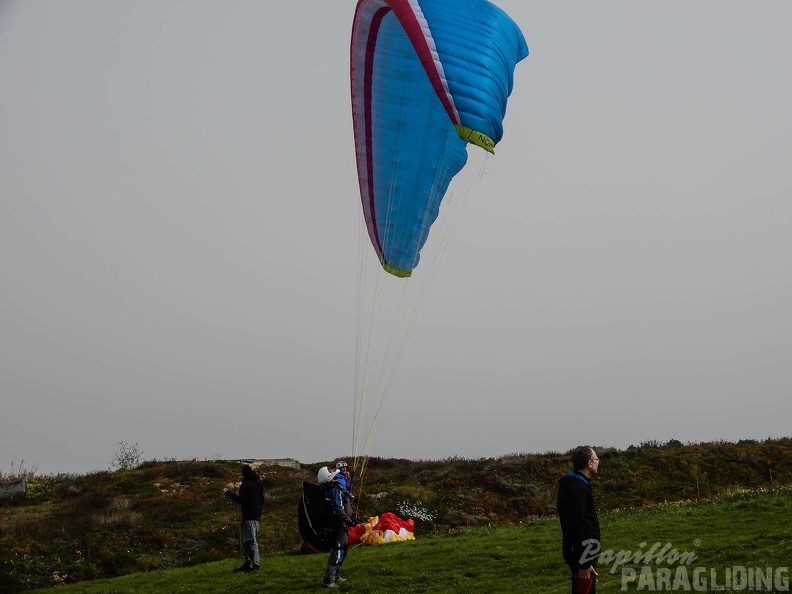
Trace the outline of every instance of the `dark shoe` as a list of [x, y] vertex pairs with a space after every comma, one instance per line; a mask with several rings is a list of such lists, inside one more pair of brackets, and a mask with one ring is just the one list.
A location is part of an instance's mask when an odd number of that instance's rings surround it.
[[251, 567], [251, 571], [257, 571], [261, 569], [261, 566], [257, 564], [253, 564]]
[[243, 565], [235, 569], [234, 568], [234, 572], [249, 572], [254, 570], [250, 563], [246, 562]]

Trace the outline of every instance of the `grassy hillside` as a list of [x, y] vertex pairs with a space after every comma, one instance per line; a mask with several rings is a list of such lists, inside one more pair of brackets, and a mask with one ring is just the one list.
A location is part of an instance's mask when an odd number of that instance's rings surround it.
[[[239, 464], [196, 462], [148, 462], [133, 470], [94, 473], [84, 476], [33, 477], [27, 497], [0, 500], [0, 592], [12, 593], [38, 587], [189, 566], [238, 557], [238, 508], [221, 494], [224, 485], [239, 480]], [[450, 532], [453, 538], [462, 538], [469, 527], [518, 526], [543, 518], [554, 518], [555, 481], [568, 467], [567, 455], [549, 453], [512, 455], [494, 459], [423, 461], [371, 459], [366, 476], [358, 516], [365, 517], [391, 511], [403, 516], [417, 516], [416, 533], [422, 543], [426, 535]], [[625, 509], [654, 503], [705, 499], [741, 489], [763, 489], [792, 484], [792, 438], [759, 442], [721, 443], [684, 445], [677, 442], [643, 444], [623, 450], [597, 448], [601, 463], [594, 493], [602, 511]], [[322, 462], [297, 468], [260, 467], [266, 491], [265, 515], [262, 521], [262, 554], [282, 553], [282, 563], [322, 564], [316, 557], [299, 561], [287, 555], [300, 547], [295, 510], [304, 480], [313, 481]]]
[[[751, 576], [757, 567], [771, 575], [770, 586], [788, 587], [792, 562], [792, 489], [777, 489], [769, 491], [746, 491], [702, 501], [659, 505], [602, 514], [604, 549], [614, 551], [609, 562], [600, 563], [599, 592], [638, 591], [639, 579], [643, 579], [643, 591], [662, 590], [663, 570], [675, 576], [682, 571], [701, 591], [715, 591], [727, 580], [726, 567], [733, 575], [737, 567], [750, 568]], [[567, 570], [559, 558], [560, 530], [556, 518], [531, 521], [521, 526], [503, 526], [458, 530], [449, 534], [424, 536], [413, 542], [352, 548], [343, 571], [348, 580], [339, 591], [369, 593], [527, 593], [567, 593]], [[231, 571], [239, 562], [230, 560], [182, 569], [161, 571], [65, 586], [67, 594], [160, 594], [182, 592], [201, 594], [228, 592], [309, 592], [318, 590], [326, 557], [281, 553], [262, 558], [262, 570], [254, 574], [236, 574]], [[648, 562], [648, 574], [640, 578], [643, 563], [614, 563], [615, 552], [649, 551], [654, 543], [691, 555], [689, 564], [674, 561]], [[753, 590], [772, 591], [761, 587], [752, 576]], [[685, 591], [682, 581], [679, 587], [665, 590]]]

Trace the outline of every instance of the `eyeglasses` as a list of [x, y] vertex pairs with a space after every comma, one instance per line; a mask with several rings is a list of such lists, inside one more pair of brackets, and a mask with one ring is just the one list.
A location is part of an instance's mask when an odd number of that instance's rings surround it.
[[589, 460], [591, 461], [599, 461], [599, 458], [593, 458], [591, 459]]

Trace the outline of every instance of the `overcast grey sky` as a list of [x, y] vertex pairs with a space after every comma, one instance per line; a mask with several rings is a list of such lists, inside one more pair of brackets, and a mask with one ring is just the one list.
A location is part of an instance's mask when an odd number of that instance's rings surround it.
[[[0, 472], [23, 460], [43, 472], [106, 470], [121, 440], [139, 444], [145, 458], [290, 457], [313, 463], [351, 452], [359, 201], [351, 126], [348, 62], [353, 0], [236, 1], [4, 0], [0, 10]], [[522, 29], [532, 54], [517, 67], [495, 170], [478, 185], [446, 252], [391, 387], [373, 455], [411, 458], [474, 457], [568, 449], [580, 443], [622, 447], [649, 439], [695, 441], [790, 435], [792, 371], [792, 232], [792, 81], [790, 75], [792, 4], [784, 0], [753, 3], [726, 1], [576, 4], [498, 0]]]

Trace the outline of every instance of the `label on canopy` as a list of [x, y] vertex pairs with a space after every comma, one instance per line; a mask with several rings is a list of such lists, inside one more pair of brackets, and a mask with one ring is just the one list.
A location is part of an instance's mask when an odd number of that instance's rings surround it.
[[455, 127], [460, 138], [470, 143], [480, 147], [489, 152], [494, 154], [495, 142], [487, 135], [462, 125], [456, 125]]

